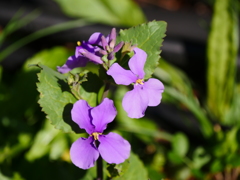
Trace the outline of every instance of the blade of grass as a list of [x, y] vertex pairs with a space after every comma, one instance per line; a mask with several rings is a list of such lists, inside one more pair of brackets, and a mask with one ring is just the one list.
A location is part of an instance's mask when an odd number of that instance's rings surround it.
[[0, 52], [0, 62], [9, 55], [21, 47], [35, 40], [48, 35], [52, 34], [69, 29], [79, 27], [85, 26], [91, 24], [90, 22], [86, 22], [85, 20], [72, 20], [74, 21], [70, 21], [54, 25], [40, 30], [25, 37], [17, 41]]
[[9, 35], [22, 27], [26, 26], [28, 24], [35, 19], [40, 15], [40, 11], [36, 9], [31, 12], [23, 17], [20, 17], [23, 15], [24, 11], [22, 8], [18, 10], [10, 20], [3, 30], [1, 34], [0, 35], [0, 45], [2, 44], [5, 38]]

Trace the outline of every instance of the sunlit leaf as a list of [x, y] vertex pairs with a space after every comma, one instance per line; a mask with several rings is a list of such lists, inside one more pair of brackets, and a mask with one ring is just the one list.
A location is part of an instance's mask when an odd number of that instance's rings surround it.
[[131, 155], [129, 159], [128, 159], [126, 163], [129, 163], [129, 166], [122, 176], [114, 178], [112, 179], [117, 180], [134, 179], [148, 179], [148, 176], [147, 171], [144, 166], [143, 162], [141, 162], [141, 161], [135, 154], [131, 153]]
[[42, 108], [42, 109], [47, 115], [47, 117], [55, 128], [63, 130], [65, 132], [70, 132], [75, 130], [78, 131], [80, 130], [78, 126], [71, 120], [71, 110], [73, 105], [76, 101], [76, 99], [71, 93], [68, 85], [66, 81], [66, 76], [63, 75], [45, 66], [41, 65], [38, 66], [43, 69], [41, 71], [38, 75], [39, 81], [38, 85], [37, 83], [38, 90], [40, 93], [40, 98], [39, 103]]
[[118, 37], [118, 41], [131, 42], [141, 49], [143, 49], [147, 54], [148, 55], [147, 60], [145, 64], [144, 70], [146, 74], [145, 75], [146, 79], [150, 78], [158, 64], [158, 62], [160, 58], [160, 48], [162, 45], [163, 39], [165, 36], [166, 29], [167, 25], [167, 23], [163, 21], [154, 21], [146, 23], [145, 23], [135, 27], [133, 27], [129, 29], [120, 31], [120, 36]]

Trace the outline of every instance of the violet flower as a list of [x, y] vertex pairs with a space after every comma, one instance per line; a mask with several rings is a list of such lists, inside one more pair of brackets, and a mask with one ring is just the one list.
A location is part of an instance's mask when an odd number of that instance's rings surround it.
[[101, 38], [101, 43], [103, 50], [100, 50], [100, 53], [104, 54], [102, 55], [107, 55], [107, 59], [109, 60], [113, 60], [114, 58], [114, 54], [119, 51], [122, 47], [124, 43], [122, 42], [120, 42], [120, 43], [116, 45], [116, 30], [114, 27], [111, 32], [106, 38], [103, 35]]
[[[106, 135], [101, 134], [106, 128], [108, 123], [113, 121], [117, 113], [112, 100], [105, 98], [101, 104], [96, 107], [90, 107], [85, 100], [80, 100], [75, 103], [71, 112], [73, 121], [78, 124], [81, 129], [85, 129], [90, 136], [87, 138], [80, 138], [73, 143], [70, 150], [70, 156], [73, 163], [80, 168], [87, 169], [94, 166], [95, 162], [98, 158], [100, 154], [104, 160], [109, 163], [113, 163], [118, 164], [123, 162], [129, 157], [130, 153], [130, 146], [129, 142], [124, 139], [119, 135], [115, 133], [110, 133]], [[96, 146], [96, 141], [100, 142], [99, 143], [99, 147]]]
[[107, 74], [112, 76], [116, 84], [127, 85], [134, 84], [134, 89], [126, 93], [123, 99], [122, 104], [124, 109], [128, 114], [129, 117], [134, 118], [140, 118], [144, 116], [147, 106], [156, 106], [160, 103], [164, 89], [164, 85], [157, 79], [151, 78], [148, 81], [144, 81], [145, 72], [144, 71], [144, 66], [146, 61], [147, 55], [144, 51], [138, 48], [134, 48], [134, 56], [130, 59], [128, 63], [130, 70], [126, 70], [121, 67], [118, 63], [114, 63], [107, 72]]
[[103, 62], [101, 58], [103, 56], [98, 52], [102, 49], [99, 47], [101, 44], [101, 37], [103, 36], [101, 33], [97, 32], [91, 35], [88, 41], [83, 41], [81, 44], [80, 41], [78, 45], [76, 48], [75, 53], [74, 55], [69, 57], [66, 63], [61, 67], [58, 66], [57, 69], [60, 73], [66, 73], [77, 67], [82, 67], [86, 66], [87, 62], [90, 61], [91, 61], [97, 64], [102, 64]]
[[75, 53], [74, 55], [69, 57], [66, 63], [61, 67], [57, 67], [58, 71], [61, 73], [66, 73], [73, 69], [77, 67], [82, 67], [86, 66], [87, 62], [90, 61], [97, 64], [103, 64], [102, 56], [107, 55], [107, 59], [110, 60], [114, 59], [114, 54], [120, 50], [123, 45], [123, 42], [121, 42], [117, 45], [115, 47], [116, 41], [116, 30], [117, 29], [113, 28], [110, 34], [106, 37], [104, 37], [102, 33], [97, 32], [91, 35], [88, 41], [84, 41], [76, 47]]

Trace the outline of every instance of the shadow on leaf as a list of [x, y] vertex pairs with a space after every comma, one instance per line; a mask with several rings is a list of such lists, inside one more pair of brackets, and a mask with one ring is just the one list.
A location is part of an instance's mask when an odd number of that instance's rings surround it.
[[64, 122], [68, 124], [75, 133], [83, 133], [86, 132], [82, 129], [80, 129], [78, 125], [72, 120], [71, 115], [71, 111], [73, 107], [73, 104], [69, 104], [71, 103], [67, 104], [64, 108], [63, 113], [63, 118]]

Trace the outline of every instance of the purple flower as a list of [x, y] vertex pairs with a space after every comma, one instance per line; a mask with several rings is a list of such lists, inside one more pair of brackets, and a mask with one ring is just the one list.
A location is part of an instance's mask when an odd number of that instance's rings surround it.
[[122, 42], [120, 42], [120, 43], [116, 45], [116, 30], [114, 27], [111, 32], [106, 38], [103, 35], [101, 38], [101, 42], [103, 50], [99, 51], [104, 55], [108, 55], [107, 58], [109, 60], [113, 60], [114, 58], [114, 54], [119, 51], [122, 47], [124, 43]]
[[[117, 113], [112, 100], [105, 98], [101, 104], [96, 107], [90, 107], [85, 100], [80, 100], [75, 103], [71, 112], [73, 121], [78, 124], [81, 129], [85, 129], [90, 136], [87, 138], [80, 138], [72, 144], [70, 151], [70, 156], [73, 163], [80, 168], [87, 169], [94, 166], [95, 162], [98, 158], [100, 154], [104, 160], [109, 163], [113, 163], [118, 164], [123, 162], [129, 157], [130, 153], [130, 146], [129, 142], [124, 139], [119, 135], [115, 133], [110, 133], [106, 135], [101, 134], [106, 128], [108, 123], [113, 121]], [[96, 141], [100, 142], [99, 143], [99, 147], [96, 146]]]
[[140, 118], [144, 116], [147, 106], [157, 106], [160, 102], [162, 97], [161, 93], [163, 93], [164, 87], [162, 83], [159, 80], [151, 78], [147, 81], [144, 81], [145, 72], [144, 71], [144, 66], [146, 61], [147, 55], [144, 51], [138, 48], [134, 48], [134, 56], [130, 59], [128, 63], [130, 70], [126, 70], [121, 67], [118, 63], [114, 63], [107, 72], [107, 74], [112, 76], [116, 84], [127, 85], [134, 84], [134, 88], [130, 91], [125, 94], [122, 104], [124, 109], [128, 114], [129, 117], [134, 118]]
[[101, 33], [97, 32], [91, 35], [88, 41], [84, 41], [76, 47], [75, 53], [74, 55], [69, 57], [66, 63], [61, 67], [57, 67], [58, 71], [61, 73], [66, 73], [73, 69], [77, 67], [82, 67], [86, 66], [87, 62], [90, 61], [97, 64], [103, 64], [102, 56], [107, 55], [107, 59], [110, 60], [114, 59], [114, 54], [120, 50], [123, 45], [123, 42], [121, 42], [117, 45], [115, 47], [116, 41], [116, 30], [117, 29], [113, 28], [110, 34], [106, 37], [104, 37]]
[[98, 46], [101, 46], [101, 37], [103, 36], [101, 33], [97, 32], [93, 34], [92, 34], [89, 39], [88, 41], [84, 41], [76, 47], [75, 53], [74, 55], [69, 57], [66, 63], [61, 67], [58, 66], [57, 69], [60, 73], [66, 73], [77, 67], [82, 67], [86, 66], [87, 62], [90, 61], [91, 61], [97, 64], [102, 64], [103, 62], [101, 58], [103, 56], [98, 52], [102, 49]]

